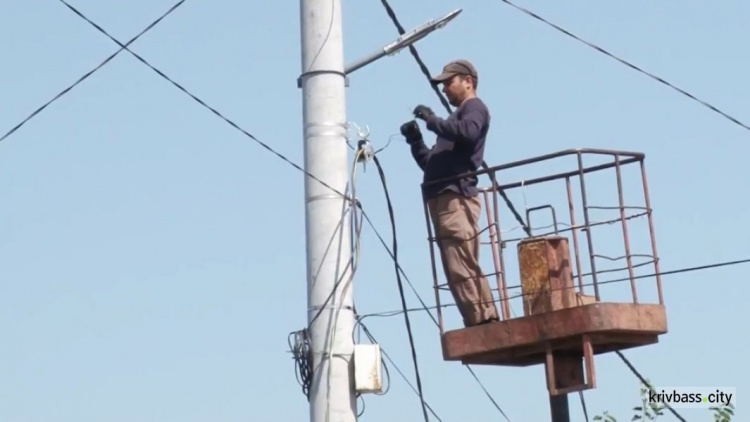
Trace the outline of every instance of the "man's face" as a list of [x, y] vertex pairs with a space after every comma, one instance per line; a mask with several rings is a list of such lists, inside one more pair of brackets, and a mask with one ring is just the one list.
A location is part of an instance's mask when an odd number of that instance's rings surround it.
[[459, 106], [467, 96], [470, 86], [470, 82], [464, 77], [460, 75], [455, 75], [443, 82], [443, 93], [447, 96], [449, 103], [455, 107]]

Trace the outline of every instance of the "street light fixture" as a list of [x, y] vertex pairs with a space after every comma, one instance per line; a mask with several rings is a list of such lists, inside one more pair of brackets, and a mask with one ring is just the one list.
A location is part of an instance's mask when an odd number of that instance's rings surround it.
[[402, 35], [398, 39], [375, 52], [374, 53], [351, 64], [346, 67], [345, 72], [347, 75], [362, 67], [375, 61], [387, 55], [392, 55], [422, 39], [432, 32], [442, 28], [459, 14], [461, 13], [462, 9], [458, 9], [453, 11], [441, 18], [436, 20], [431, 20], [424, 24]]

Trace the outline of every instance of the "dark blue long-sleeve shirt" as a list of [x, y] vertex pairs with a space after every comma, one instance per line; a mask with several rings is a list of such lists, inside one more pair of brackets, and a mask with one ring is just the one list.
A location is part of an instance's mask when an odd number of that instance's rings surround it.
[[[467, 100], [446, 119], [433, 115], [426, 122], [426, 128], [436, 134], [437, 138], [435, 145], [429, 150], [422, 139], [411, 144], [411, 152], [418, 165], [424, 172], [423, 183], [454, 176], [469, 172], [477, 171], [482, 165], [486, 138], [490, 124], [490, 117], [489, 110], [481, 99], [475, 97]], [[423, 188], [427, 200], [448, 189], [465, 196], [477, 196], [477, 177], [467, 177], [460, 180], [441, 182]]]

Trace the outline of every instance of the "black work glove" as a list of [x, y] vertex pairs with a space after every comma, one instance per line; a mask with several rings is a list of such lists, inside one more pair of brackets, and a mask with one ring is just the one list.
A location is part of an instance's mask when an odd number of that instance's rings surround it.
[[413, 112], [415, 116], [416, 117], [421, 119], [425, 121], [431, 116], [435, 114], [434, 113], [429, 107], [422, 105], [418, 105], [414, 110]]
[[422, 135], [419, 126], [415, 120], [412, 120], [401, 125], [400, 130], [401, 134], [406, 138], [406, 142], [410, 144], [422, 140]]

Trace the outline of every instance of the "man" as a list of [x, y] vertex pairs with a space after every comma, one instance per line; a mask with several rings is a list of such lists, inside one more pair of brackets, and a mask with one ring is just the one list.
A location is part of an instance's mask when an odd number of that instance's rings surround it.
[[[451, 105], [458, 108], [445, 120], [435, 115], [430, 108], [420, 104], [414, 110], [414, 116], [426, 122], [426, 128], [437, 135], [436, 143], [430, 150], [426, 146], [416, 120], [405, 123], [400, 128], [408, 143], [415, 161], [424, 172], [424, 183], [457, 176], [464, 173], [477, 171], [483, 162], [484, 146], [490, 123], [490, 115], [487, 107], [476, 93], [478, 75], [474, 66], [466, 60], [455, 60], [444, 66], [442, 73], [432, 78], [433, 84], [443, 83], [443, 90]], [[451, 291], [467, 327], [497, 321], [498, 315], [488, 281], [483, 275], [478, 261], [479, 243], [479, 233], [478, 222], [480, 211], [476, 177], [466, 177], [460, 180], [452, 180], [426, 186], [424, 191], [437, 239], [444, 271]]]

